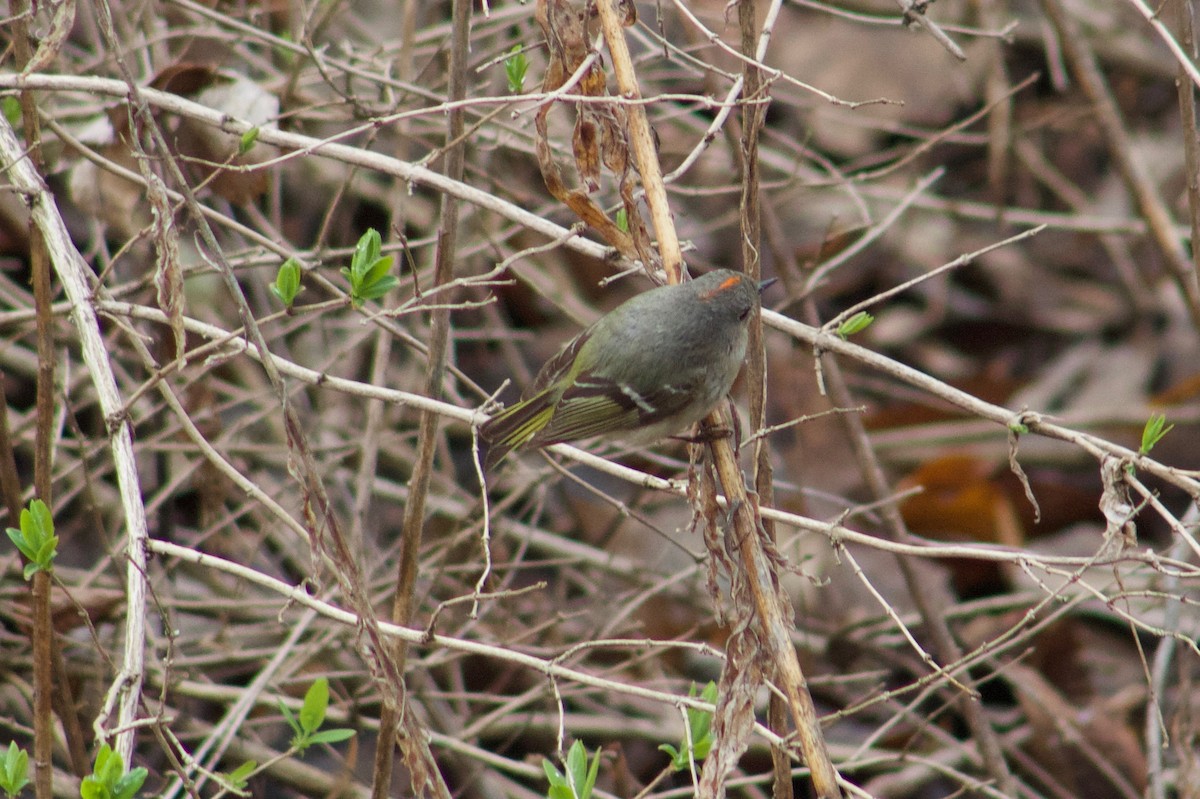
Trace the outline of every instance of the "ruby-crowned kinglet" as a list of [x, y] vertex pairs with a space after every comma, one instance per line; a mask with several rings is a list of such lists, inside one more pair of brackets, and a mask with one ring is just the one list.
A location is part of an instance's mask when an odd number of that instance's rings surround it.
[[480, 437], [489, 445], [484, 466], [490, 469], [512, 450], [598, 436], [609, 436], [637, 444], [650, 442], [687, 429], [705, 416], [730, 389], [745, 358], [750, 316], [759, 307], [759, 293], [774, 280], [757, 284], [739, 272], [721, 269], [681, 284], [655, 288], [629, 299], [572, 339], [542, 368], [520, 402], [496, 414], [480, 428]]

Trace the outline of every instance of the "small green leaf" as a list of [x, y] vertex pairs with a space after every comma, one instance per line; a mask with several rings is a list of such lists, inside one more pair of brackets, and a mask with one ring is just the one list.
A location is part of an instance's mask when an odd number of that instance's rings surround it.
[[547, 793], [548, 799], [590, 799], [598, 773], [602, 750], [598, 749], [589, 767], [587, 751], [582, 742], [576, 740], [569, 749], [564, 763], [565, 771], [561, 773], [547, 758], [543, 762], [543, 768], [551, 785]]
[[354, 277], [360, 279], [380, 257], [381, 251], [381, 238], [379, 232], [372, 228], [367, 230], [360, 238], [356, 246], [351, 265], [351, 272]]
[[260, 128], [256, 126], [249, 129], [241, 135], [239, 142], [238, 154], [244, 156], [253, 148], [257, 141], [260, 133]]
[[567, 779], [553, 764], [547, 757], [543, 762], [543, 768], [550, 784], [547, 794], [548, 799], [576, 799], [573, 791]]
[[80, 794], [83, 799], [133, 799], [144, 783], [148, 775], [147, 769], [139, 767], [126, 773], [123, 758], [104, 743], [97, 754], [92, 775], [85, 777], [80, 785]]
[[598, 747], [592, 760], [590, 768], [587, 774], [581, 795], [581, 799], [590, 799], [592, 793], [597, 779], [601, 758], [601, 749]]
[[1008, 428], [1013, 434], [1022, 435], [1028, 434], [1029, 428], [1027, 425], [1021, 422], [1012, 422], [1008, 424]]
[[516, 44], [509, 51], [510, 55], [504, 62], [508, 88], [510, 94], [517, 94], [522, 93], [528, 67], [528, 60], [523, 51], [523, 45]]
[[257, 761], [251, 760], [244, 763], [232, 772], [223, 776], [225, 781], [238, 790], [244, 790], [248, 784], [248, 779], [254, 772], [257, 767]]
[[54, 523], [49, 509], [43, 500], [35, 499], [20, 513], [20, 529], [6, 528], [6, 534], [25, 558], [29, 561], [25, 566], [24, 573], [27, 580], [38, 571], [52, 571], [53, 561], [57, 554], [58, 538], [54, 533]]
[[25, 786], [29, 784], [28, 775], [28, 753], [16, 745], [15, 741], [11, 741], [5, 754], [3, 764], [0, 768], [0, 789], [9, 797], [14, 797], [22, 791]]
[[18, 127], [22, 117], [22, 111], [20, 102], [18, 98], [10, 95], [3, 98], [3, 113], [5, 118], [12, 127]]
[[371, 284], [363, 286], [359, 293], [362, 300], [374, 300], [380, 298], [399, 285], [399, 279], [394, 276], [388, 275]]
[[306, 693], [299, 716], [299, 721], [302, 731], [310, 735], [319, 729], [324, 720], [329, 700], [328, 678], [320, 677], [312, 684]]
[[117, 780], [112, 792], [114, 799], [133, 799], [142, 787], [148, 775], [147, 768], [139, 767], [132, 770]]
[[373, 229], [369, 229], [359, 240], [349, 268], [342, 267], [341, 272], [350, 283], [350, 299], [355, 308], [360, 307], [364, 301], [377, 299], [399, 285], [399, 279], [389, 274], [394, 261], [393, 256], [381, 256], [381, 241], [379, 233]]
[[347, 740], [355, 735], [355, 730], [346, 728], [336, 728], [317, 732], [311, 735], [308, 740], [311, 744], [328, 743], [335, 743]]
[[296, 737], [298, 737], [304, 734], [295, 716], [290, 710], [281, 698], [279, 701], [279, 708], [286, 721], [293, 731]]
[[391, 268], [394, 260], [391, 256], [385, 256], [377, 259], [367, 270], [363, 277], [363, 283], [369, 286], [375, 284], [387, 275]]
[[587, 753], [581, 741], [576, 740], [569, 749], [566, 761], [566, 776], [571, 780], [573, 785], [578, 786], [582, 785], [586, 778], [587, 768]]
[[615, 216], [615, 224], [620, 230], [627, 233], [629, 229], [628, 211], [623, 207], [618, 209]]
[[[688, 708], [687, 713], [693, 744], [693, 753], [695, 760], [702, 761], [707, 757], [713, 744], [711, 727], [713, 715], [710, 711]], [[717, 697], [717, 687], [714, 681], [709, 681], [701, 693], [700, 698], [707, 702], [715, 704]]]
[[94, 767], [93, 776], [107, 785], [113, 785], [124, 772], [123, 758], [107, 744], [103, 744], [97, 755]]
[[[671, 767], [674, 771], [681, 771], [689, 768], [691, 761], [702, 762], [710, 752], [713, 744], [711, 727], [712, 721], [712, 712], [705, 710], [686, 708], [686, 715], [689, 737], [685, 737], [678, 748], [668, 744], [659, 745], [659, 749], [669, 754], [672, 760]], [[715, 703], [717, 696], [717, 687], [714, 681], [709, 681], [698, 696], [706, 702]], [[697, 697], [697, 688], [694, 683], [689, 690], [689, 697]], [[688, 743], [690, 739], [691, 753], [689, 758]]]
[[270, 284], [270, 291], [283, 303], [286, 308], [291, 308], [301, 288], [301, 278], [302, 272], [299, 261], [294, 258], [288, 258], [279, 268], [274, 283]]
[[36, 499], [31, 502], [29, 509], [34, 521], [36, 527], [43, 539], [47, 539], [53, 536], [54, 530], [54, 526], [51, 512], [45, 502], [39, 499]]
[[864, 330], [873, 323], [874, 317], [870, 314], [864, 311], [860, 311], [841, 323], [837, 330], [837, 335], [844, 340]]
[[1143, 430], [1139, 454], [1144, 455], [1148, 454], [1175, 425], [1166, 425], [1165, 414], [1154, 414], [1148, 419]]
[[6, 529], [6, 533], [12, 542], [26, 559], [32, 561], [35, 554], [34, 550], [28, 547], [22, 534], [22, 532], [18, 529], [10, 527]]

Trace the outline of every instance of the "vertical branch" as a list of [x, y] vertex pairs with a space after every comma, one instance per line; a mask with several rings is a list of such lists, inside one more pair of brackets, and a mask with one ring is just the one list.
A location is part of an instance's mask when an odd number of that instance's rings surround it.
[[[644, 106], [635, 102], [627, 106], [630, 139], [658, 243], [668, 283], [680, 283], [682, 268], [682, 255], [677, 233], [671, 216], [656, 150]], [[640, 100], [641, 96], [627, 43], [612, 0], [597, 0], [596, 5], [602, 32], [612, 58], [614, 73], [621, 96], [628, 100]]]
[[72, 308], [71, 316], [80, 340], [84, 363], [98, 397], [99, 406], [109, 426], [113, 462], [127, 530], [128, 554], [131, 563], [127, 589], [128, 620], [122, 672], [114, 682], [111, 694], [120, 696], [121, 730], [114, 747], [129, 763], [135, 729], [130, 724], [141, 695], [142, 662], [145, 586], [140, 577], [145, 574], [145, 553], [146, 523], [137, 471], [134, 462], [131, 426], [124, 409], [92, 302], [92, 290], [87, 277], [90, 273], [72, 243], [62, 219], [39, 173], [25, 157], [26, 150], [18, 142], [7, 122], [0, 118], [0, 160], [9, 165], [7, 173], [13, 185], [27, 197], [32, 218]]
[[[756, 621], [757, 632], [742, 628], [730, 646], [754, 634], [768, 649], [757, 653], [757, 658], [774, 663], [799, 733], [801, 752], [813, 775], [813, 784], [819, 796], [831, 799], [842, 795], [790, 636], [792, 620], [778, 589], [777, 576], [759, 537], [761, 518], [758, 504], [748, 494], [730, 437], [716, 437], [709, 447], [717, 475], [726, 498], [730, 516], [726, 538], [728, 548], [739, 553], [740, 580], [744, 580], [752, 606], [744, 609], [743, 622]], [[666, 201], [666, 194], [644, 111], [639, 104], [628, 107], [631, 138], [668, 277], [673, 281], [672, 266], [681, 263], [677, 238]], [[640, 97], [632, 61], [611, 0], [600, 0], [596, 5], [621, 95], [629, 100]], [[727, 718], [734, 737], [722, 749], [721, 756], [706, 761], [700, 787], [707, 795], [723, 795], [723, 778], [746, 741], [737, 731], [746, 729], [736, 709], [725, 707], [726, 714], [719, 713], [714, 728], [725, 728]], [[730, 429], [733, 421], [724, 407], [717, 407], [704, 422], [709, 429]], [[728, 674], [721, 679], [726, 688]], [[728, 689], [722, 701], [728, 700]]]
[[[776, 678], [786, 697], [798, 734], [800, 753], [810, 770], [814, 790], [820, 799], [839, 799], [842, 795], [810, 694], [791, 639], [792, 618], [784, 613], [785, 602], [778, 591], [778, 579], [774, 564], [766, 555], [759, 532], [761, 521], [758, 503], [746, 492], [730, 436], [716, 438], [710, 444], [714, 466], [726, 496], [729, 519], [725, 537], [728, 549], [741, 555], [737, 564], [753, 607], [743, 609], [743, 620], [756, 622], [764, 649], [757, 655], [773, 664]], [[716, 780], [722, 777], [716, 758], [711, 755], [705, 764], [701, 787], [708, 785], [716, 796]], [[704, 422], [708, 429], [723, 426], [727, 429], [732, 423], [726, 408], [720, 405]], [[719, 711], [714, 723], [714, 734], [719, 740], [723, 717]], [[731, 769], [734, 764], [730, 759], [725, 766]], [[731, 641], [747, 631], [741, 630]]]
[[[1005, 204], [1010, 165], [1013, 119], [1013, 102], [1012, 89], [1005, 61], [1005, 46], [1001, 39], [986, 41], [987, 75], [985, 86], [987, 104], [990, 108], [987, 118], [988, 136], [988, 182], [992, 198], [998, 209]], [[999, 29], [1003, 26], [1003, 18], [1008, 12], [1007, 2], [1003, 0], [975, 0], [975, 10], [983, 27]]]
[[[762, 70], [755, 59], [757, 34], [757, 8], [754, 0], [741, 0], [737, 7], [741, 51], [747, 57], [742, 61], [743, 97], [745, 101], [741, 107], [741, 180], [740, 221], [743, 270], [756, 282], [762, 279], [762, 230], [759, 140], [767, 106], [757, 102], [765, 93]], [[767, 387], [766, 357], [761, 316], [756, 314], [750, 322], [746, 377], [750, 430], [759, 430], [765, 426], [766, 391]], [[769, 438], [763, 435], [755, 440], [753, 450], [753, 480], [759, 503], [768, 507], [774, 506], [774, 485]], [[789, 752], [784, 747], [771, 746], [773, 776], [773, 799], [790, 799], [794, 794]], [[782, 737], [786, 737], [788, 712], [785, 699], [777, 693], [772, 693], [769, 700], [769, 725]], [[766, 540], [774, 543], [776, 539], [774, 521], [765, 518], [760, 520]]]
[[[1191, 231], [1193, 269], [1200, 273], [1200, 252], [1195, 244], [1200, 241], [1200, 136], [1197, 131], [1196, 104], [1196, 86], [1190, 79], [1185, 65], [1181, 63], [1179, 70], [1178, 87], [1181, 118], [1184, 132], [1183, 139], [1186, 169], [1186, 187], [1190, 213], [1189, 220]], [[1194, 12], [1193, 3], [1189, 0], [1176, 0], [1180, 42], [1187, 56], [1194, 60], [1197, 56]]]
[[[34, 661], [34, 741], [35, 791], [39, 798], [52, 796], [52, 759], [55, 734], [53, 720], [55, 705], [66, 735], [66, 742], [75, 772], [81, 775], [87, 766], [81, 728], [67, 682], [55, 686], [55, 677], [66, 673], [56, 641], [51, 614], [51, 573], [38, 570], [32, 579], [32, 645]], [[56, 355], [54, 347], [54, 321], [51, 308], [52, 290], [48, 247], [32, 219], [29, 225], [30, 262], [36, 316], [38, 365], [36, 383], [36, 413], [34, 467], [34, 494], [53, 509], [53, 486], [52, 482]], [[38, 175], [45, 174], [37, 99], [31, 90], [22, 90], [19, 95], [28, 157]], [[15, 525], [19, 517], [20, 491], [13, 451], [5, 422], [0, 420], [4, 428], [0, 470], [0, 482]], [[30, 43], [29, 21], [34, 15], [28, 0], [12, 4], [16, 14], [12, 39], [17, 65], [23, 69], [35, 68]], [[7, 406], [1, 389], [0, 401], [6, 404], [0, 413], [7, 414]]]
[[[438, 414], [427, 410], [420, 415], [417, 445], [417, 454], [404, 513], [396, 589], [392, 611], [392, 622], [406, 626], [411, 623], [427, 496], [434, 467], [434, 457], [438, 431]], [[448, 98], [452, 102], [465, 98], [471, 7], [470, 0], [455, 0], [453, 6]], [[441, 397], [446, 370], [451, 311], [443, 300], [432, 312], [429, 358], [424, 395], [436, 399]], [[449, 194], [442, 194], [440, 223], [435, 256], [435, 284], [440, 286], [451, 282], [456, 254], [459, 201]], [[381, 799], [390, 795], [392, 731], [397, 721], [395, 711], [389, 708], [382, 713], [372, 796]], [[444, 173], [453, 180], [461, 180], [464, 171], [465, 151], [463, 135], [465, 125], [463, 109], [455, 108], [448, 116]], [[396, 640], [394, 655], [402, 679], [407, 655], [407, 642]]]

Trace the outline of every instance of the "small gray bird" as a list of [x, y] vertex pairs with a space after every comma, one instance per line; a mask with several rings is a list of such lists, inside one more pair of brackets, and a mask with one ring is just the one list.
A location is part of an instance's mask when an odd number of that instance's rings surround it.
[[721, 269], [682, 284], [657, 287], [631, 298], [572, 339], [544, 365], [520, 402], [501, 411], [480, 427], [480, 437], [489, 445], [484, 465], [489, 470], [511, 451], [598, 436], [617, 438], [641, 445], [685, 430], [704, 417], [730, 389], [745, 358], [750, 317], [759, 307], [759, 293], [775, 280], [758, 283], [733, 270]]

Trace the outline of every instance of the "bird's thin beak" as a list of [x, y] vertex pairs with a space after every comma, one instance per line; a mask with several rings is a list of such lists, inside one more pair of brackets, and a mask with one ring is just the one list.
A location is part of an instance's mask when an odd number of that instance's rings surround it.
[[760, 294], [766, 289], [778, 281], [778, 278], [772, 278], [762, 281], [758, 285], [758, 290]]

